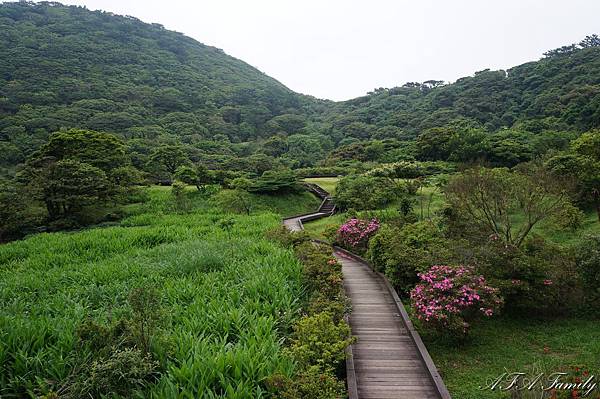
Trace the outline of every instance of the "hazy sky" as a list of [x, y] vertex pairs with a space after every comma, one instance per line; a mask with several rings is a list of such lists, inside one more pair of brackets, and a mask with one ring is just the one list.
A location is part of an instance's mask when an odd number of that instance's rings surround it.
[[172, 0], [65, 0], [61, 2], [135, 16], [146, 22], [156, 22], [192, 37], [203, 43], [221, 48], [227, 53], [251, 64], [296, 91], [322, 98], [341, 100], [360, 96], [374, 88], [399, 86], [408, 81], [422, 81], [433, 79], [452, 81], [486, 68], [497, 69], [505, 68], [540, 58], [544, 51], [575, 42], [592, 33], [600, 33], [600, 0], [594, 0], [353, 0], [200, 0], [194, 1]]

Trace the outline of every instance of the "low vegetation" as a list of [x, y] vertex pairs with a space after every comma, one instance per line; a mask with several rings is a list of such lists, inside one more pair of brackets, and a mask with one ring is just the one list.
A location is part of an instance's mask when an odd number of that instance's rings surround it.
[[[278, 246], [263, 237], [265, 231], [280, 225], [280, 215], [256, 211], [251, 216], [226, 214], [195, 189], [184, 189], [182, 195], [190, 203], [185, 212], [179, 208], [178, 201], [168, 188], [151, 188], [147, 202], [127, 206], [128, 216], [115, 226], [70, 233], [39, 234], [24, 240], [0, 246], [0, 264], [3, 271], [0, 281], [3, 311], [0, 317], [0, 396], [5, 397], [79, 397], [108, 395], [158, 397], [214, 395], [232, 397], [265, 397], [276, 388], [267, 382], [274, 374], [288, 379], [300, 372], [307, 385], [321, 382], [317, 377], [325, 372], [299, 366], [305, 334], [312, 328], [309, 319], [301, 324], [306, 294], [303, 269], [290, 250]], [[333, 378], [331, 384], [338, 393], [343, 385]], [[340, 269], [326, 263], [330, 257], [323, 255], [325, 264], [320, 268]], [[315, 319], [320, 331], [322, 319]], [[327, 360], [318, 366], [328, 367]]]

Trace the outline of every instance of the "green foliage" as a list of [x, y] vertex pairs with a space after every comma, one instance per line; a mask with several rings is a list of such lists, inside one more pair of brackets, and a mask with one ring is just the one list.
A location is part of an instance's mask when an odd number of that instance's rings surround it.
[[66, 396], [74, 398], [79, 397], [97, 397], [116, 394], [122, 396], [129, 396], [134, 392], [141, 389], [156, 381], [157, 374], [158, 362], [152, 360], [150, 356], [138, 349], [132, 348], [127, 348], [120, 350], [115, 350], [108, 358], [92, 362], [90, 369], [86, 371], [87, 377], [73, 388]]
[[558, 154], [547, 160], [546, 165], [556, 174], [570, 178], [575, 181], [577, 188], [577, 200], [582, 205], [586, 205], [590, 204], [594, 206], [597, 212], [598, 219], [600, 222], [600, 152], [598, 148], [600, 145], [600, 131], [596, 130], [585, 133], [571, 143], [571, 150]]
[[268, 387], [277, 392], [278, 397], [282, 399], [295, 399], [299, 398], [314, 399], [338, 399], [346, 397], [346, 388], [344, 382], [327, 373], [323, 373], [318, 366], [312, 366], [303, 371], [291, 378], [280, 375], [271, 376], [267, 382]]
[[577, 256], [576, 254], [578, 272], [580, 273], [584, 285], [586, 298], [589, 298], [590, 302], [596, 305], [600, 304], [600, 236], [589, 236], [584, 238], [577, 248]]
[[150, 342], [162, 317], [160, 298], [158, 290], [150, 286], [134, 288], [129, 295], [128, 300], [133, 312], [133, 316], [130, 321], [134, 331], [136, 341], [139, 342], [141, 349], [147, 353], [150, 351]]
[[171, 190], [171, 194], [173, 199], [173, 204], [175, 211], [184, 213], [189, 211], [191, 208], [191, 204], [186, 192], [186, 185], [180, 182], [176, 182], [172, 184]]
[[0, 242], [20, 237], [25, 232], [40, 222], [40, 215], [36, 215], [32, 207], [31, 201], [28, 196], [18, 191], [23, 189], [11, 182], [0, 179]]
[[341, 321], [336, 324], [333, 320], [332, 315], [326, 312], [322, 312], [312, 316], [308, 316], [301, 319], [294, 327], [294, 332], [289, 350], [292, 356], [299, 362], [302, 367], [318, 366], [321, 371], [335, 370], [345, 359], [345, 348], [353, 342], [350, 336], [350, 328], [345, 322]]
[[[559, 214], [564, 207], [569, 205], [570, 188], [568, 182], [560, 179], [540, 164], [526, 164], [513, 171], [501, 168], [492, 169], [484, 168], [473, 168], [453, 177], [445, 189], [447, 199], [456, 210], [507, 245], [521, 246], [538, 222], [555, 215]], [[524, 220], [516, 220], [514, 215], [524, 212]]]
[[30, 184], [41, 193], [39, 198], [46, 204], [49, 218], [53, 220], [78, 216], [85, 206], [94, 205], [108, 198], [110, 186], [106, 174], [100, 169], [91, 165], [72, 160], [61, 160], [49, 165], [41, 171]]
[[252, 198], [247, 191], [239, 189], [233, 190], [223, 190], [216, 194], [213, 198], [214, 203], [221, 208], [229, 212], [240, 214], [250, 215], [253, 209], [253, 203]]
[[[0, 246], [0, 302], [6, 305], [0, 315], [0, 390], [3, 396], [27, 397], [48, 395], [52, 392], [79, 398], [88, 396], [77, 392], [75, 383], [88, 381], [87, 389], [98, 389], [92, 396], [113, 396], [119, 391], [123, 397], [230, 396], [257, 397], [265, 394], [264, 380], [277, 373], [291, 378], [295, 369], [292, 359], [283, 353], [282, 340], [299, 316], [304, 292], [301, 266], [290, 251], [279, 247], [263, 238], [264, 232], [281, 224], [278, 215], [264, 213], [251, 216], [232, 216], [236, 223], [229, 235], [216, 225], [225, 214], [200, 196], [193, 196], [194, 210], [186, 215], [172, 214], [169, 189], [153, 186], [150, 190], [150, 200], [117, 226], [66, 233], [39, 234], [23, 240]], [[150, 357], [144, 352], [142, 337], [152, 330], [149, 341]], [[134, 298], [132, 287], [149, 287], [155, 288]], [[123, 376], [131, 380], [131, 385], [122, 381]]]
[[368, 256], [375, 268], [384, 273], [400, 295], [406, 295], [418, 280], [417, 273], [427, 271], [431, 266], [450, 262], [453, 258], [450, 245], [439, 228], [430, 222], [419, 222], [412, 224], [408, 224], [401, 228], [395, 228], [384, 225], [380, 230], [369, 242]]
[[258, 193], [268, 193], [272, 194], [283, 193], [291, 193], [300, 191], [301, 187], [298, 183], [296, 175], [290, 170], [270, 170], [263, 173], [261, 177], [252, 182], [247, 189], [248, 191]]
[[155, 149], [151, 154], [148, 163], [148, 168], [157, 170], [158, 172], [163, 171], [167, 173], [169, 177], [174, 175], [179, 167], [188, 163], [189, 159], [182, 146], [165, 145]]
[[292, 248], [309, 241], [309, 235], [304, 231], [295, 231], [293, 232], [283, 225], [271, 230], [266, 233], [266, 237], [270, 240], [277, 242], [285, 247]]
[[399, 187], [393, 182], [391, 182], [387, 179], [378, 177], [362, 175], [354, 175], [344, 177], [340, 179], [336, 188], [335, 200], [338, 207], [342, 209], [352, 209], [356, 210], [375, 209], [382, 207], [396, 199], [400, 193]]

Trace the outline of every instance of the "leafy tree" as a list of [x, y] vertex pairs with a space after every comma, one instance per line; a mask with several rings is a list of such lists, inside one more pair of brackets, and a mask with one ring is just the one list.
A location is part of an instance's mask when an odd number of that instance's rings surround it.
[[154, 150], [150, 156], [148, 163], [150, 167], [157, 167], [167, 172], [171, 176], [173, 176], [179, 167], [188, 163], [189, 163], [189, 159], [183, 147], [179, 145], [162, 145]]
[[[511, 171], [504, 168], [489, 169], [479, 167], [468, 170], [452, 178], [445, 190], [447, 198], [453, 207], [475, 223], [481, 226], [496, 238], [502, 240], [506, 245], [521, 246], [535, 225], [547, 218], [560, 213], [565, 204], [569, 204], [569, 197], [568, 186], [565, 181], [558, 179], [544, 168], [537, 164], [522, 165], [518, 170]], [[519, 220], [521, 214], [523, 221]]]
[[591, 203], [595, 208], [600, 222], [600, 131], [596, 130], [584, 134], [572, 142], [571, 150], [554, 156], [547, 161], [548, 167], [556, 173], [560, 175], [569, 177], [576, 180], [578, 189], [578, 199], [582, 204]]
[[86, 206], [93, 205], [108, 199], [110, 191], [110, 184], [104, 171], [91, 165], [77, 161], [67, 159], [51, 163], [38, 174], [31, 183], [38, 192], [38, 196], [46, 206], [50, 220], [75, 217]]
[[59, 131], [50, 135], [48, 143], [44, 145], [34, 157], [33, 162], [47, 158], [52, 158], [57, 160], [70, 159], [96, 167], [106, 172], [127, 165], [129, 161], [123, 141], [114, 135], [90, 130], [72, 129], [69, 130]]
[[177, 169], [175, 174], [175, 178], [186, 184], [192, 185], [196, 187], [199, 191], [203, 192], [207, 188], [205, 187], [213, 182], [213, 177], [211, 172], [202, 165], [196, 165], [195, 167], [185, 166], [181, 166]]
[[12, 182], [0, 178], [0, 242], [20, 237], [24, 232], [24, 230], [35, 225], [38, 221], [35, 215], [31, 213], [30, 209], [31, 205], [31, 201], [28, 195], [20, 192], [21, 188]]
[[417, 155], [418, 159], [427, 161], [428, 160], [447, 160], [451, 155], [453, 150], [452, 145], [457, 134], [457, 133], [451, 130], [443, 128], [433, 128], [426, 131], [417, 137], [417, 146], [418, 150]]
[[253, 203], [251, 195], [247, 191], [239, 189], [233, 190], [223, 190], [216, 195], [214, 199], [218, 206], [226, 211], [230, 212], [250, 215], [253, 209]]
[[336, 195], [335, 197], [336, 205], [342, 209], [352, 209], [356, 210], [375, 209], [382, 207], [391, 202], [399, 196], [399, 188], [395, 185], [391, 185], [388, 180], [380, 177], [361, 175], [354, 175], [341, 178], [336, 188]]
[[269, 155], [274, 157], [278, 157], [284, 154], [288, 151], [288, 146], [287, 141], [284, 137], [276, 135], [271, 137], [264, 142], [261, 147], [261, 150], [264, 154]]
[[248, 187], [248, 191], [259, 193], [285, 193], [296, 192], [300, 190], [296, 175], [289, 169], [287, 170], [272, 170], [264, 172], [261, 177], [257, 179]]

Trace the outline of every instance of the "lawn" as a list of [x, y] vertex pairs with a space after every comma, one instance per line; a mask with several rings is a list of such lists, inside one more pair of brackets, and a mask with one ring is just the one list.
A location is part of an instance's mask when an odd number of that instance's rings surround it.
[[600, 342], [597, 335], [600, 330], [600, 321], [573, 317], [547, 320], [530, 317], [515, 318], [499, 317], [474, 326], [470, 341], [462, 345], [440, 339], [420, 328], [421, 335], [453, 398], [464, 399], [510, 398], [509, 394], [496, 391], [481, 391], [478, 387], [506, 372], [524, 372], [532, 376], [539, 373], [574, 372], [575, 366], [594, 374], [600, 370]]
[[[140, 397], [261, 397], [265, 395], [263, 380], [274, 372], [291, 375], [295, 365], [282, 351], [282, 342], [298, 314], [303, 291], [300, 265], [290, 251], [281, 248], [263, 238], [264, 231], [279, 225], [281, 214], [261, 213], [250, 216], [225, 215], [191, 189], [187, 192], [194, 208], [188, 213], [175, 213], [167, 189], [150, 188], [150, 201], [127, 208], [129, 216], [116, 226], [66, 233], [39, 234], [24, 240], [0, 246], [0, 305], [0, 397], [29, 397], [64, 389], [90, 368], [96, 354], [78, 335], [87, 319], [109, 329], [118, 319], [131, 320], [132, 306], [128, 298], [135, 288], [158, 290], [161, 322], [151, 341], [151, 352], [159, 364], [160, 373], [155, 381], [130, 395]], [[221, 220], [231, 218], [235, 224], [229, 230], [218, 227]], [[299, 210], [273, 204], [273, 209], [294, 212]]]

